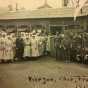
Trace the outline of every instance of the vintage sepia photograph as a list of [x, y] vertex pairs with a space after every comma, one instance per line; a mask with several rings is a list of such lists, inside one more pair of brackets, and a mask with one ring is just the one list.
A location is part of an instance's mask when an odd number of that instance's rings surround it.
[[0, 88], [88, 88], [88, 0], [0, 0]]

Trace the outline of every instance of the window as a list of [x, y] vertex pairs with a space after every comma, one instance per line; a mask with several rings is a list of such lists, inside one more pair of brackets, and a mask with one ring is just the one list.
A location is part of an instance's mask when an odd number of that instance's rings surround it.
[[68, 4], [68, 0], [64, 0], [64, 6], [67, 6]]

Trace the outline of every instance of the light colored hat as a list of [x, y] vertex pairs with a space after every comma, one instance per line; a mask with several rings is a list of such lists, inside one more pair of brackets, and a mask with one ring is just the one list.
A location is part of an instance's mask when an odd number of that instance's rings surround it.
[[34, 29], [32, 32], [33, 34], [37, 32], [35, 31]]
[[64, 34], [60, 34], [60, 37], [63, 38], [64, 38]]
[[23, 36], [26, 34], [23, 32], [20, 34]]
[[28, 33], [25, 34], [28, 35]]
[[30, 35], [32, 33], [27, 33]]
[[79, 38], [81, 38], [81, 35], [78, 35]]
[[40, 33], [36, 33], [36, 35], [40, 35]]
[[5, 32], [1, 32], [3, 33], [1, 34], [6, 36], [8, 34]]
[[10, 35], [5, 36], [8, 38], [9, 38], [13, 37]]
[[32, 35], [32, 37], [35, 37], [35, 35]]
[[41, 30], [36, 31], [39, 33], [41, 33]]

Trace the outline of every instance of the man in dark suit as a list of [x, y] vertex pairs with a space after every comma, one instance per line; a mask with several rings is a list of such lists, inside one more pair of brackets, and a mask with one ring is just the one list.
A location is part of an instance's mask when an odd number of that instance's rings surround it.
[[19, 59], [23, 59], [24, 47], [24, 41], [23, 40], [19, 35], [16, 40], [16, 58]]
[[55, 44], [55, 48], [56, 52], [55, 50], [56, 54], [56, 60], [60, 59], [59, 54], [58, 56], [59, 52], [58, 54], [59, 50], [59, 46], [61, 41], [59, 38], [59, 32], [56, 32], [54, 43], [55, 43], [54, 46]]

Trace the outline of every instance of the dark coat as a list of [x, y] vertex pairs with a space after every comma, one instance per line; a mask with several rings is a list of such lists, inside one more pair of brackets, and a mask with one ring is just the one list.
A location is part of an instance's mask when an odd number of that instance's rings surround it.
[[16, 57], [20, 59], [24, 58], [23, 57], [24, 49], [24, 42], [22, 38], [17, 38], [16, 41]]
[[17, 38], [16, 41], [16, 48], [24, 48], [24, 42], [22, 38]]

